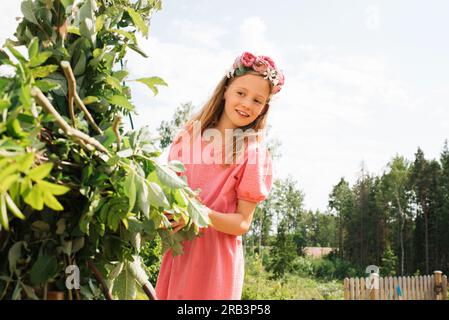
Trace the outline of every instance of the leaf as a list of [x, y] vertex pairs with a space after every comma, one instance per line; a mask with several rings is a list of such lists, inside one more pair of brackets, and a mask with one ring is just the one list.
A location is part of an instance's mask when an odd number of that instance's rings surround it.
[[184, 193], [179, 189], [175, 189], [173, 193], [174, 197], [175, 200], [178, 205], [182, 207], [187, 207], [188, 203], [188, 201]]
[[171, 206], [170, 205], [166, 197], [164, 192], [160, 186], [157, 183], [153, 182], [147, 182], [148, 188], [148, 199], [150, 203], [157, 207], [169, 208]]
[[71, 25], [70, 25], [67, 30], [68, 33], [71, 33], [76, 35], [81, 36], [80, 30], [79, 27], [78, 27]]
[[170, 187], [171, 188], [181, 188], [186, 186], [186, 185], [185, 181], [180, 178], [174, 171], [167, 167], [156, 163], [156, 172], [158, 177], [162, 183]]
[[126, 97], [118, 95], [114, 95], [109, 99], [108, 100], [110, 104], [116, 105], [124, 108], [130, 111], [134, 111], [134, 107], [129, 101]]
[[43, 80], [36, 80], [35, 83], [38, 88], [42, 90], [41, 91], [45, 93], [50, 91], [53, 90], [59, 89], [61, 88], [60, 84], [53, 81]]
[[107, 17], [107, 15], [103, 14], [101, 15], [96, 18], [95, 29], [97, 32], [101, 31], [101, 30], [103, 27], [105, 21]]
[[14, 174], [8, 176], [2, 180], [1, 179], [0, 186], [0, 193], [6, 192], [11, 186], [11, 185], [19, 179], [20, 175], [18, 174]]
[[145, 22], [142, 18], [140, 14], [136, 12], [133, 8], [128, 7], [127, 9], [128, 13], [135, 24], [144, 37], [147, 37], [148, 33], [148, 27]]
[[50, 226], [47, 222], [40, 220], [36, 220], [38, 221], [34, 221], [31, 225], [32, 229], [36, 231], [43, 232], [47, 232], [50, 230]]
[[32, 76], [35, 78], [42, 78], [46, 77], [57, 70], [59, 66], [55, 65], [45, 65], [47, 66], [37, 67], [31, 70]]
[[46, 282], [57, 274], [58, 264], [55, 256], [40, 255], [36, 261], [31, 269], [30, 274], [30, 279], [33, 284], [38, 285]]
[[38, 185], [35, 185], [24, 199], [25, 203], [29, 204], [32, 207], [37, 210], [42, 210], [44, 202], [42, 192]]
[[124, 264], [123, 270], [117, 278], [116, 277], [114, 288], [114, 292], [118, 299], [123, 300], [135, 300], [137, 293], [136, 282], [134, 278], [128, 268], [127, 264]]
[[148, 56], [138, 45], [134, 44], [128, 44], [128, 47], [134, 51], [138, 53], [145, 58], [148, 58]]
[[37, 183], [43, 190], [46, 190], [54, 195], [62, 195], [69, 191], [70, 189], [71, 188], [61, 185], [42, 180]]
[[80, 26], [79, 29], [82, 36], [88, 39], [92, 43], [90, 44], [95, 44], [96, 40], [96, 38], [95, 25], [93, 20], [89, 18], [85, 18], [80, 22]]
[[170, 169], [171, 169], [176, 172], [179, 173], [185, 172], [185, 167], [183, 163], [181, 161], [177, 160], [173, 160], [171, 161], [170, 161], [168, 165], [169, 165]]
[[64, 6], [66, 9], [69, 5], [70, 6], [73, 4], [74, 0], [60, 0], [61, 2]]
[[117, 155], [118, 156], [122, 158], [126, 158], [132, 156], [133, 154], [133, 150], [131, 148], [127, 148], [127, 149], [122, 150], [116, 153]]
[[136, 187], [135, 174], [132, 170], [128, 175], [125, 180], [124, 187], [125, 194], [128, 196], [129, 202], [129, 212], [130, 210], [131, 212], [134, 207], [136, 199]]
[[83, 237], [79, 237], [73, 240], [72, 252], [73, 254], [77, 252], [83, 248], [85, 244], [85, 238]]
[[22, 248], [22, 246], [26, 243], [23, 241], [19, 241], [12, 245], [10, 249], [9, 250], [8, 255], [9, 269], [11, 273], [15, 273], [17, 270], [17, 263], [21, 256]]
[[140, 82], [144, 84], [153, 91], [154, 95], [156, 95], [158, 94], [158, 90], [156, 86], [157, 85], [164, 86], [168, 86], [166, 82], [162, 79], [159, 77], [150, 77], [146, 78], [140, 78], [135, 80], [135, 81]]
[[200, 203], [194, 198], [189, 198], [189, 202], [188, 207], [189, 216], [191, 217], [193, 222], [199, 227], [207, 227], [209, 224], [208, 211], [207, 207], [204, 206]]
[[36, 294], [34, 290], [35, 289], [31, 287], [26, 285], [22, 282], [21, 281], [21, 285], [24, 290], [26, 295], [30, 298], [34, 300], [39, 300], [39, 299]]
[[127, 77], [129, 73], [125, 70], [120, 70], [113, 72], [113, 76], [119, 80], [119, 81], [123, 81], [123, 79]]
[[107, 76], [105, 80], [106, 80], [107, 84], [109, 84], [111, 87], [112, 88], [116, 90], [122, 91], [122, 87], [119, 80], [116, 78], [111, 76]]
[[33, 37], [33, 38], [28, 46], [28, 54], [30, 61], [37, 55], [39, 46], [39, 42], [37, 37]]
[[88, 96], [83, 99], [83, 103], [86, 105], [92, 104], [100, 101], [100, 99], [98, 97], [94, 96]]
[[17, 50], [13, 47], [13, 45], [9, 43], [6, 46], [8, 49], [13, 55], [16, 59], [22, 63], [25, 63], [26, 61], [25, 57]]
[[17, 300], [21, 299], [21, 293], [22, 289], [21, 286], [21, 282], [19, 279], [16, 284], [16, 286], [12, 294], [11, 300]]
[[149, 219], [150, 205], [150, 204], [148, 200], [149, 194], [148, 187], [145, 179], [143, 179], [139, 178], [137, 182], [138, 182], [139, 206], [141, 211], [147, 219], [148, 217]]
[[49, 175], [53, 167], [53, 164], [48, 162], [43, 164], [42, 164], [30, 170], [28, 174], [28, 177], [35, 181], [41, 180]]
[[20, 121], [16, 118], [12, 119], [7, 122], [7, 131], [9, 135], [17, 139], [20, 139], [25, 137], [25, 134], [20, 124]]
[[22, 220], [25, 220], [26, 217], [24, 215], [14, 202], [8, 193], [6, 193], [5, 196], [5, 198], [7, 206], [9, 209], [13, 214], [13, 215]]
[[118, 29], [111, 29], [110, 31], [121, 35], [128, 39], [134, 43], [136, 43], [137, 42], [136, 37], [133, 33]]
[[60, 203], [53, 195], [53, 194], [49, 192], [44, 190], [43, 193], [43, 200], [46, 206], [56, 211], [62, 211], [64, 208]]
[[0, 222], [4, 229], [7, 231], [9, 230], [9, 222], [7, 214], [6, 203], [4, 196], [5, 195], [0, 195]]
[[39, 25], [34, 13], [35, 11], [35, 9], [31, 0], [25, 0], [27, 1], [23, 1], [21, 5], [21, 10], [26, 20], [27, 20], [37, 25]]
[[136, 255], [132, 257], [134, 258], [132, 262], [127, 262], [128, 269], [132, 275], [136, 282], [143, 286], [148, 283], [149, 279], [149, 278], [142, 266], [142, 262], [140, 256]]
[[78, 76], [84, 73], [86, 68], [86, 55], [83, 50], [82, 52], [81, 50], [80, 56], [73, 70], [74, 75], [77, 76]]
[[38, 54], [32, 58], [31, 57], [29, 64], [31, 68], [36, 67], [41, 65], [45, 62], [46, 62], [48, 58], [52, 56], [52, 52], [48, 51], [45, 51]]

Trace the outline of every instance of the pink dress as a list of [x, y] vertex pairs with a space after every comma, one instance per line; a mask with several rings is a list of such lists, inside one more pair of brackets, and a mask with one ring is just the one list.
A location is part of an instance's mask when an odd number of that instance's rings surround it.
[[[242, 237], [226, 234], [211, 227], [205, 229], [201, 236], [183, 243], [183, 254], [173, 257], [170, 249], [163, 257], [156, 286], [156, 292], [159, 299], [166, 300], [237, 300], [241, 299], [244, 276], [244, 256], [242, 244]], [[219, 164], [191, 164], [184, 163], [186, 170], [185, 172], [189, 186], [194, 190], [201, 188], [200, 198], [205, 206], [222, 213], [236, 213], [238, 199], [254, 202], [262, 202], [267, 196], [272, 186], [272, 164], [270, 155], [264, 147], [252, 144], [246, 149], [243, 162], [224, 167]], [[182, 160], [182, 152], [176, 139], [170, 149], [169, 160]], [[206, 145], [201, 139], [201, 150]], [[249, 162], [248, 159], [257, 159]]]

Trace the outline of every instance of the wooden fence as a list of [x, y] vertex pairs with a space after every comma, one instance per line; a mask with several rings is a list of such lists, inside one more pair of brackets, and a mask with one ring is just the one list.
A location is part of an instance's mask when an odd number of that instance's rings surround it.
[[442, 275], [442, 271], [435, 271], [433, 275], [405, 277], [380, 277], [376, 274], [372, 274], [371, 278], [348, 278], [344, 279], [344, 299], [347, 300], [447, 300], [447, 275]]

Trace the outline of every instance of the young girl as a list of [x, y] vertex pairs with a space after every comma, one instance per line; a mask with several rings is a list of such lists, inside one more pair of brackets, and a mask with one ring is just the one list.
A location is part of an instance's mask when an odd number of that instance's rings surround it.
[[[284, 83], [284, 77], [271, 58], [245, 52], [235, 60], [232, 67], [219, 83], [210, 99], [199, 113], [190, 120], [183, 131], [175, 139], [170, 149], [169, 160], [179, 160], [183, 162], [188, 183], [193, 190], [200, 188], [200, 199], [209, 210], [210, 226], [202, 230], [202, 234], [193, 240], [184, 242], [184, 254], [173, 257], [171, 250], [167, 251], [163, 258], [156, 287], [156, 292], [159, 299], [213, 299], [234, 300], [241, 299], [244, 274], [244, 259], [242, 243], [242, 235], [249, 230], [256, 206], [267, 197], [272, 185], [272, 168], [271, 157], [262, 144], [262, 131], [265, 127], [271, 97], [279, 91]], [[181, 230], [187, 223], [182, 219], [175, 223], [172, 215], [167, 214], [174, 232]], [[237, 148], [235, 140], [244, 141], [242, 148]], [[213, 143], [207, 143], [207, 136], [213, 136]]]

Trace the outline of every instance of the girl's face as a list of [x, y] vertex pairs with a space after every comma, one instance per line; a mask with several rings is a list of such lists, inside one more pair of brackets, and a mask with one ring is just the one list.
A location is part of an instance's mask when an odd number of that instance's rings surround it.
[[235, 78], [232, 82], [226, 89], [224, 96], [225, 104], [222, 116], [224, 121], [228, 127], [236, 128], [245, 126], [253, 122], [264, 110], [266, 104], [267, 104], [270, 91], [270, 86], [268, 80], [256, 75], [251, 74], [248, 74]]

